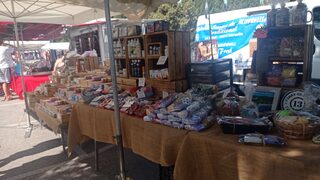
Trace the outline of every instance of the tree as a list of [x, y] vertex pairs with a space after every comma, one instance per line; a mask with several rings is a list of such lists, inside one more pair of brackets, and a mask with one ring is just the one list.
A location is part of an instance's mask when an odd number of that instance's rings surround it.
[[[160, 19], [170, 22], [172, 29], [176, 29], [189, 30], [193, 31], [195, 29], [198, 16], [205, 14], [205, 4], [206, 0], [181, 0], [175, 4], [163, 4], [154, 12], [150, 14], [149, 18]], [[258, 6], [262, 4], [267, 4], [269, 0], [227, 0], [227, 5], [224, 4], [225, 0], [208, 0], [208, 12], [209, 14], [238, 9]]]

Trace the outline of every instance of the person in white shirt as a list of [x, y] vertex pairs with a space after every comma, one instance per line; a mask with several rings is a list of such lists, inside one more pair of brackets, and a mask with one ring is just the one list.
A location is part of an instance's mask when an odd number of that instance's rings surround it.
[[12, 46], [5, 44], [4, 43], [2, 39], [0, 39], [0, 84], [2, 84], [3, 92], [4, 90], [5, 97], [4, 101], [8, 101], [12, 99], [10, 92], [11, 74], [11, 69], [13, 66], [13, 61], [12, 56], [14, 53], [14, 49]]

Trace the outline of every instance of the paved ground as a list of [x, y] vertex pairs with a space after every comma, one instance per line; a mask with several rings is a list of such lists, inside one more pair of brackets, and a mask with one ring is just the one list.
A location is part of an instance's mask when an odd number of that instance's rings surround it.
[[[27, 117], [24, 113], [24, 101], [16, 99], [9, 102], [0, 102], [0, 179], [52, 179], [56, 180], [63, 179], [114, 179], [119, 172], [119, 166], [116, 146], [107, 144], [99, 143], [100, 151], [100, 172], [94, 170], [95, 165], [93, 150], [93, 142], [89, 142], [82, 146], [84, 153], [79, 156], [74, 156], [67, 159], [62, 150], [60, 136], [55, 134], [46, 128], [41, 126], [36, 120], [32, 119], [32, 123], [34, 127], [29, 138], [25, 138], [27, 123]], [[134, 154], [129, 150], [125, 150], [126, 161], [126, 166], [129, 174], [133, 179], [144, 180], [155, 180], [159, 179], [159, 166], [141, 157]]]

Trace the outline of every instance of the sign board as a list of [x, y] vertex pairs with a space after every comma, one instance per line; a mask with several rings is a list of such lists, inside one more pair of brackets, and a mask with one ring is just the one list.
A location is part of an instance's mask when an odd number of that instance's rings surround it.
[[304, 92], [300, 90], [294, 90], [286, 93], [283, 97], [281, 101], [281, 108], [283, 109], [295, 111], [299, 111], [303, 110], [305, 105], [304, 96]]

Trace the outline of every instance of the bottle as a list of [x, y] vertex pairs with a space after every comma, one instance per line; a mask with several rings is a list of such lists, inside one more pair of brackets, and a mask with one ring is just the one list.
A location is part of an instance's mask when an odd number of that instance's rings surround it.
[[132, 60], [130, 65], [131, 71], [131, 76], [134, 77], [134, 60]]
[[141, 57], [141, 45], [138, 39], [137, 38], [136, 47], [136, 57]]
[[292, 25], [305, 25], [307, 22], [307, 16], [308, 12], [312, 13], [309, 11], [308, 10], [307, 6], [303, 3], [302, 4], [302, 0], [297, 0], [298, 3], [297, 6], [293, 7], [290, 14], [290, 19], [292, 23]]
[[149, 46], [149, 55], [153, 55], [153, 47], [151, 46]]
[[123, 42], [122, 47], [122, 53], [123, 51], [122, 55], [124, 58], [126, 50], [125, 49], [125, 44]]
[[145, 66], [143, 64], [141, 68], [142, 72], [142, 77], [145, 77]]
[[117, 46], [117, 56], [121, 56], [121, 42], [119, 38], [118, 40], [116, 48]]
[[285, 7], [285, 2], [281, 2], [281, 7], [276, 13], [276, 26], [289, 26], [290, 13], [288, 8]]
[[136, 39], [133, 40], [133, 44], [132, 51], [133, 57], [136, 57]]
[[128, 56], [131, 57], [131, 40], [129, 40], [127, 45], [128, 49]]
[[133, 72], [135, 78], [137, 75], [136, 71], [137, 67], [137, 64], [135, 59], [134, 62], [134, 66], [133, 64], [134, 74]]
[[276, 16], [277, 10], [275, 8], [275, 3], [272, 3], [271, 8], [271, 10], [267, 12], [267, 27], [275, 27], [276, 25]]
[[137, 77], [141, 77], [141, 69], [140, 64], [141, 66], [140, 61], [141, 60], [137, 60], [137, 71], [136, 69], [137, 73]]
[[153, 54], [157, 55], [158, 54], [157, 51], [157, 47], [155, 46], [153, 46]]

